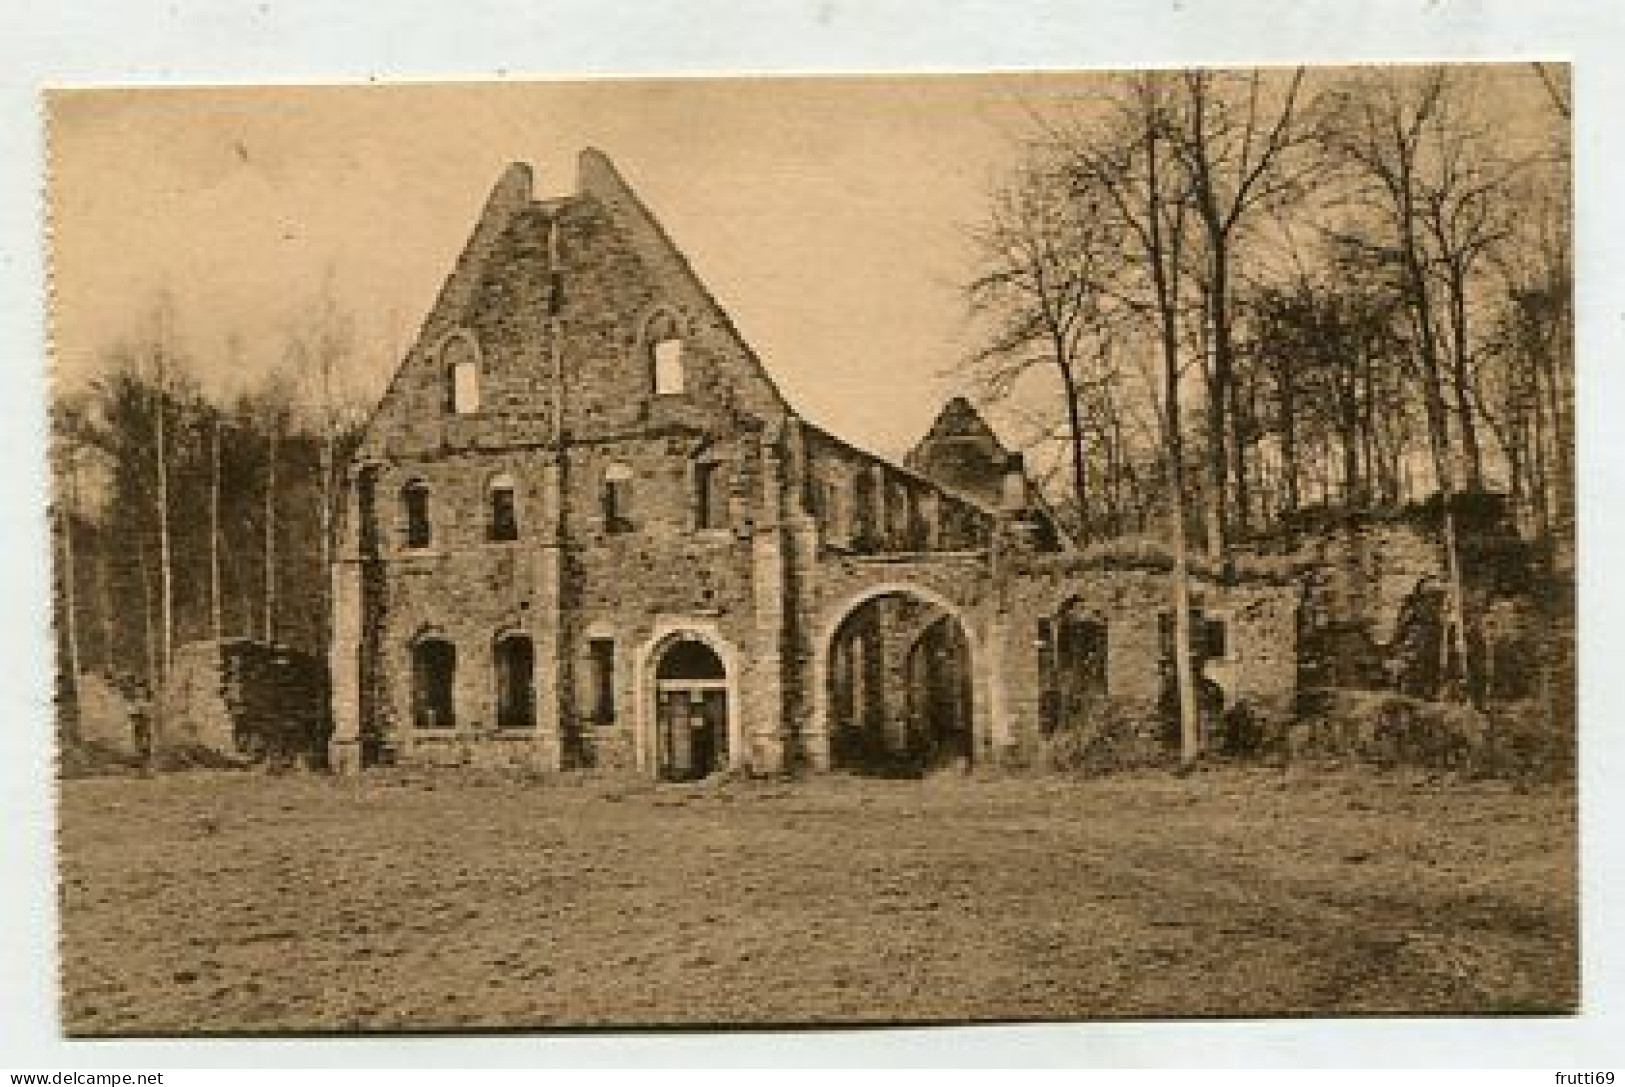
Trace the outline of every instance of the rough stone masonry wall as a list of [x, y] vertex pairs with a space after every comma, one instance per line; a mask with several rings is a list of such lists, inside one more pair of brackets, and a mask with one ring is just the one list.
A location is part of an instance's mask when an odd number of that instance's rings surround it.
[[[1042, 681], [1038, 646], [1041, 621], [1054, 621], [1071, 601], [1075, 613], [1105, 622], [1107, 632], [1107, 697], [1124, 714], [1150, 719], [1157, 714], [1162, 692], [1160, 615], [1172, 612], [1172, 591], [1167, 571], [1089, 568], [1065, 556], [1036, 560], [1008, 574], [1002, 590], [1004, 645], [1001, 675], [1014, 744], [1031, 741], [1038, 735], [1041, 717]], [[1296, 684], [1296, 631], [1299, 587], [1258, 582], [1223, 585], [1192, 578], [1192, 604], [1227, 625], [1227, 656], [1205, 661], [1202, 674], [1223, 688], [1227, 707], [1243, 702], [1266, 719], [1290, 717]]]
[[[434, 314], [369, 429], [361, 456], [377, 467], [386, 602], [377, 668], [386, 698], [380, 715], [390, 746], [413, 761], [545, 764], [556, 716], [571, 747], [565, 764], [627, 765], [636, 751], [637, 669], [658, 631], [684, 622], [716, 632], [744, 662], [759, 657], [752, 591], [757, 529], [777, 531], [761, 517], [760, 433], [778, 398], [686, 268], [664, 251], [656, 229], [615, 177], [597, 172], [583, 197], [547, 204], [511, 203], [499, 188], [490, 205], [501, 229], [477, 228], [467, 257], [443, 297], [454, 312]], [[410, 645], [425, 634], [456, 645], [456, 729], [411, 729]], [[537, 654], [538, 723], [535, 730], [496, 729], [493, 650], [498, 636], [531, 633]], [[480, 411], [456, 417], [446, 411], [445, 373], [434, 357], [435, 343], [452, 335], [473, 337], [480, 361]], [[548, 500], [555, 388], [548, 300], [555, 281], [546, 239], [550, 217], [558, 222], [560, 361], [568, 438], [559, 497]], [[653, 397], [646, 348], [650, 320], [666, 313], [682, 333], [685, 389], [681, 396]], [[606, 636], [615, 642], [616, 721], [589, 722], [589, 639]], [[703, 452], [725, 476], [730, 497], [718, 529], [695, 527], [691, 480], [694, 458]], [[486, 539], [487, 486], [498, 471], [515, 477], [519, 540], [496, 544]], [[401, 490], [412, 479], [428, 485], [434, 538], [429, 548], [407, 549]], [[626, 532], [608, 532], [602, 514], [603, 476], [612, 464], [630, 476]], [[556, 575], [548, 548], [562, 512], [564, 548]], [[544, 632], [552, 615], [561, 637], [554, 654]]]
[[76, 737], [83, 742], [97, 744], [126, 755], [137, 754], [137, 739], [135, 729], [135, 705], [133, 699], [106, 677], [96, 673], [80, 673], [75, 683]]
[[229, 756], [300, 758], [320, 756], [327, 738], [326, 671], [319, 659], [288, 648], [240, 639], [192, 643], [176, 650], [158, 705], [154, 742], [157, 749], [203, 748]]

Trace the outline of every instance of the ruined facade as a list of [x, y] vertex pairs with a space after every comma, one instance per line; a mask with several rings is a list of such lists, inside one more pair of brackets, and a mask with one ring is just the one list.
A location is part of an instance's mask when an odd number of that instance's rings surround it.
[[[990, 759], [1099, 698], [1154, 712], [1163, 692], [1167, 578], [1154, 570], [1106, 569], [1075, 552], [1021, 467], [967, 402], [955, 399], [901, 466], [862, 451], [798, 416], [660, 226], [600, 153], [585, 152], [574, 196], [535, 200], [527, 167], [511, 166], [494, 189], [464, 251], [377, 409], [350, 467], [333, 580], [332, 763], [343, 770], [374, 760], [634, 769], [668, 778], [698, 777], [727, 767], [758, 772]], [[1201, 585], [1204, 673], [1223, 699], [1273, 707], [1292, 696], [1297, 592], [1289, 586]]]

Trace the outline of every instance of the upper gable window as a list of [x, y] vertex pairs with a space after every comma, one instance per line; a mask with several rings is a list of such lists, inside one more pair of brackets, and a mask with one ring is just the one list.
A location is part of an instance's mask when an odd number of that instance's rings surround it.
[[644, 337], [653, 393], [657, 396], [672, 396], [684, 394], [686, 385], [685, 376], [684, 346], [681, 329], [676, 318], [670, 311], [663, 310], [656, 313], [647, 324]]
[[480, 407], [480, 371], [478, 353], [473, 341], [465, 334], [456, 334], [446, 341], [441, 351], [441, 360], [447, 384], [447, 403], [450, 411], [460, 415], [477, 413]]
[[684, 393], [684, 368], [682, 354], [682, 341], [674, 339], [655, 342], [653, 349], [655, 394], [659, 396], [678, 395]]

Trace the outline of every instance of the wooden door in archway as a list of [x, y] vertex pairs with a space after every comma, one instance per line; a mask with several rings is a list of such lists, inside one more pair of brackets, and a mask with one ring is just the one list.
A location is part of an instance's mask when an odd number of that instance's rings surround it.
[[696, 639], [678, 639], [665, 649], [656, 668], [655, 717], [658, 774], [662, 779], [677, 781], [699, 780], [726, 769], [729, 764], [729, 711], [726, 673], [721, 660], [710, 646]]

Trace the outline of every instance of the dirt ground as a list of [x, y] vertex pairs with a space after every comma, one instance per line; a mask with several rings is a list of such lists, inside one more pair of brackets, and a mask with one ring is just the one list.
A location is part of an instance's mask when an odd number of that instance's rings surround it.
[[1179, 779], [1158, 773], [1079, 782], [1044, 779], [827, 780], [678, 787], [583, 779], [546, 783], [464, 775], [373, 774], [357, 781], [220, 772], [66, 781], [60, 789], [63, 1027], [70, 1034], [394, 1030], [630, 1024], [714, 1024], [1311, 1014], [1565, 1012], [1578, 1004], [1575, 809], [1572, 789], [1517, 790], [1504, 783], [1451, 783], [1402, 775], [1230, 769]]

